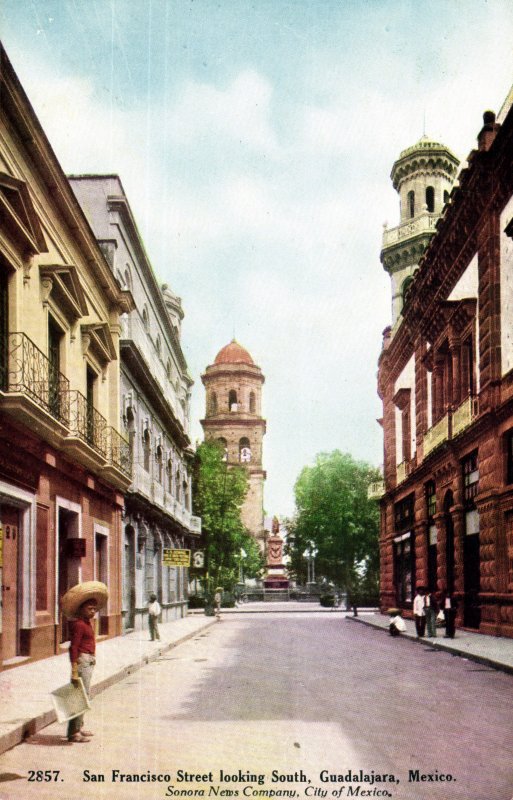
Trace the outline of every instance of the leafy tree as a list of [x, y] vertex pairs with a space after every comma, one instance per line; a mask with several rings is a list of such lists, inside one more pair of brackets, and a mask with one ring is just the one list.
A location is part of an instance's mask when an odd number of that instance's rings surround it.
[[244, 572], [249, 576], [255, 574], [261, 565], [254, 550], [259, 548], [244, 527], [241, 517], [241, 508], [249, 486], [247, 471], [242, 467], [232, 466], [228, 467], [225, 461], [223, 447], [217, 442], [204, 442], [197, 448], [194, 468], [193, 505], [194, 513], [202, 517], [202, 531], [206, 560], [206, 571], [202, 580], [207, 597], [212, 597], [216, 587], [221, 586], [228, 591], [233, 589], [238, 580], [241, 561], [241, 548], [247, 553], [242, 565]]
[[379, 552], [378, 545], [379, 509], [376, 503], [367, 499], [367, 491], [370, 483], [380, 479], [379, 471], [368, 464], [354, 460], [351, 455], [336, 450], [330, 453], [322, 453], [317, 456], [314, 466], [304, 467], [295, 484], [296, 511], [293, 519], [287, 522], [288, 534], [287, 552], [291, 560], [291, 570], [299, 582], [305, 582], [307, 569], [304, 551], [316, 549], [315, 562], [316, 575], [334, 583], [352, 593], [377, 593], [379, 576]]

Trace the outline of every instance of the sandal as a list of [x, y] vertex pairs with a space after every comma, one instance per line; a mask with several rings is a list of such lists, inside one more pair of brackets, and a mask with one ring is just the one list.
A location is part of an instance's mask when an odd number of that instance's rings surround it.
[[70, 737], [68, 737], [68, 741], [72, 743], [85, 743], [90, 741], [90, 739], [84, 736], [79, 732], [77, 733], [76, 733]]

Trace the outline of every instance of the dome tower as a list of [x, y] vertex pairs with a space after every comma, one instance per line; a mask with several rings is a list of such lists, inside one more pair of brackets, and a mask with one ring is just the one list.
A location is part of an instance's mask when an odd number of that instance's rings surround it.
[[390, 274], [392, 283], [392, 317], [394, 330], [398, 323], [404, 302], [405, 295], [421, 257], [435, 229], [436, 223], [449, 196], [459, 165], [458, 159], [446, 146], [423, 136], [416, 144], [402, 151], [392, 168], [391, 177], [394, 188], [400, 196], [400, 223], [397, 227], [384, 229], [381, 261], [385, 270]]
[[259, 367], [255, 365], [250, 353], [234, 340], [219, 351], [212, 365], [207, 366], [205, 373], [201, 376], [206, 392], [206, 415], [201, 422], [206, 440], [219, 440], [226, 449], [228, 466], [241, 465], [248, 469], [250, 485], [242, 510], [242, 522], [264, 549], [263, 500], [263, 484], [266, 476], [262, 466], [262, 444], [267, 425], [261, 414], [261, 404], [262, 386], [265, 379]]

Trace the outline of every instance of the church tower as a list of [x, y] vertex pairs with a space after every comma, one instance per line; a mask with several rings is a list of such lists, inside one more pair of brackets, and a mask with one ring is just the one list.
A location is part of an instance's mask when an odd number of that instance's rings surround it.
[[262, 443], [266, 428], [266, 423], [261, 414], [262, 385], [265, 379], [259, 367], [255, 365], [251, 356], [246, 349], [234, 340], [219, 351], [212, 365], [208, 366], [201, 377], [206, 391], [206, 416], [201, 422], [206, 440], [219, 440], [227, 452], [228, 465], [240, 465], [247, 468], [249, 475], [249, 489], [242, 510], [242, 521], [264, 550], [263, 493], [263, 484], [266, 476], [262, 466]]
[[399, 322], [405, 296], [421, 257], [435, 231], [436, 224], [448, 199], [459, 165], [458, 159], [446, 146], [423, 136], [416, 144], [402, 151], [392, 168], [391, 177], [394, 188], [400, 195], [400, 225], [384, 230], [381, 259], [384, 269], [391, 275], [392, 289], [392, 336]]

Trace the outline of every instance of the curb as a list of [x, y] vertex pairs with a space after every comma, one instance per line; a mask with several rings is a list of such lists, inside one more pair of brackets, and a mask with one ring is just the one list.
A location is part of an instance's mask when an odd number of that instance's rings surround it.
[[[401, 634], [399, 638], [407, 639], [417, 644], [427, 646], [432, 649], [448, 653], [489, 667], [502, 672], [513, 675], [513, 666], [499, 662], [485, 656], [457, 649], [457, 648], [450, 645], [436, 642], [426, 638], [419, 638], [413, 634], [406, 632]], [[370, 621], [358, 617], [348, 616], [347, 619], [353, 620], [367, 626], [384, 633], [388, 634], [388, 630], [380, 625], [375, 624]]]
[[[151, 662], [156, 660], [164, 653], [192, 638], [212, 625], [217, 621], [213, 620], [208, 622], [204, 626], [160, 647], [156, 650], [123, 667], [92, 686], [90, 692], [91, 698], [95, 697], [106, 689], [134, 673]], [[56, 712], [52, 709], [22, 721], [10, 731], [0, 735], [0, 754], [14, 747], [49, 725], [57, 721]]]

